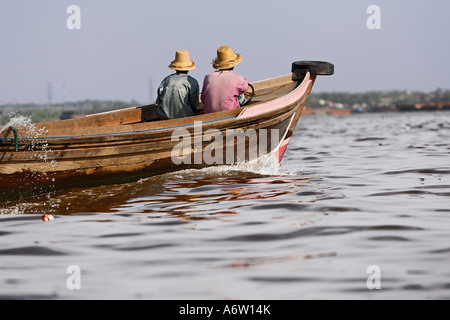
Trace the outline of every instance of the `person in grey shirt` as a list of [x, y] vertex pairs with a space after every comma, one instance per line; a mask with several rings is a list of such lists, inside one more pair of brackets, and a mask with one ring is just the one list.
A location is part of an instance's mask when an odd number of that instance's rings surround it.
[[189, 52], [185, 50], [180, 50], [176, 52], [175, 60], [169, 65], [169, 68], [176, 71], [176, 73], [169, 76], [164, 79], [158, 89], [157, 106], [158, 104], [158, 114], [160, 118], [166, 120], [194, 116], [199, 103], [199, 85], [196, 79], [188, 75], [188, 71], [196, 69], [195, 63], [190, 60]]

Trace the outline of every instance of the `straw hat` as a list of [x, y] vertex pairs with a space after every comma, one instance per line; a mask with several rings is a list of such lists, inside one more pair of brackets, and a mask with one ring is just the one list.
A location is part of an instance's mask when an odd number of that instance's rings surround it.
[[178, 71], [188, 71], [196, 69], [196, 66], [194, 62], [190, 60], [190, 56], [188, 51], [186, 50], [178, 50], [180, 51], [176, 51], [175, 60], [170, 63], [169, 67], [170, 69]]
[[232, 49], [228, 46], [221, 46], [217, 51], [217, 57], [212, 63], [214, 68], [220, 70], [225, 69], [229, 69], [237, 65], [242, 61], [242, 57], [238, 54], [234, 53]]

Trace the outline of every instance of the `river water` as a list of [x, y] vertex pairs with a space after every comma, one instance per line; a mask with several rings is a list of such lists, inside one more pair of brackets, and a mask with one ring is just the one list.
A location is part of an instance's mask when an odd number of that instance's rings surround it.
[[[269, 163], [264, 166], [223, 167], [197, 171], [188, 171], [145, 179], [135, 183], [86, 189], [72, 189], [0, 206], [0, 299], [41, 299], [450, 299], [450, 112], [445, 112], [420, 113], [366, 114], [342, 116], [311, 116], [302, 118], [281, 167]], [[54, 214], [55, 220], [45, 223], [40, 217], [45, 213]]]

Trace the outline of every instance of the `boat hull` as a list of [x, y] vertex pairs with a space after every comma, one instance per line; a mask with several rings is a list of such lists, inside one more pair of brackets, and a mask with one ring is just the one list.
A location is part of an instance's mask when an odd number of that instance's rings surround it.
[[[21, 197], [38, 192], [78, 186], [90, 186], [135, 181], [141, 178], [188, 169], [199, 169], [212, 166], [237, 164], [243, 162], [256, 161], [261, 157], [270, 154], [281, 161], [288, 144], [293, 134], [315, 80], [315, 75], [309, 75], [299, 84], [286, 76], [255, 83], [257, 92], [255, 104], [250, 107], [194, 117], [175, 120], [146, 122], [144, 117], [155, 110], [134, 108], [121, 112], [114, 112], [83, 119], [63, 121], [38, 125], [38, 129], [46, 129], [46, 134], [38, 137], [28, 137], [25, 128], [17, 128], [17, 137], [3, 136], [3, 144], [0, 148], [0, 201]], [[289, 90], [286, 94], [280, 95], [280, 90]], [[272, 96], [276, 90], [278, 96]], [[231, 136], [238, 133], [243, 136]]]

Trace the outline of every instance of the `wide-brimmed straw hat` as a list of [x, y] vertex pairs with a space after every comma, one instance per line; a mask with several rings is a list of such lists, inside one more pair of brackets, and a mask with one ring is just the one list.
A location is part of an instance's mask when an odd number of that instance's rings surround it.
[[194, 62], [190, 60], [190, 56], [188, 51], [186, 50], [178, 50], [177, 52], [176, 50], [175, 60], [170, 63], [169, 67], [170, 69], [178, 71], [188, 71], [196, 69], [196, 66]]
[[219, 70], [228, 69], [232, 68], [237, 65], [242, 61], [242, 57], [238, 54], [234, 53], [232, 49], [228, 46], [221, 46], [217, 51], [217, 57], [212, 63], [214, 68]]

